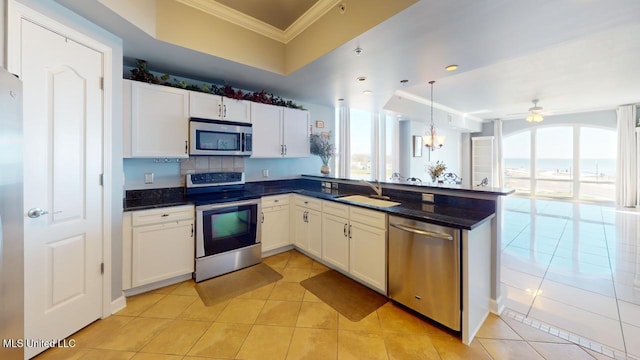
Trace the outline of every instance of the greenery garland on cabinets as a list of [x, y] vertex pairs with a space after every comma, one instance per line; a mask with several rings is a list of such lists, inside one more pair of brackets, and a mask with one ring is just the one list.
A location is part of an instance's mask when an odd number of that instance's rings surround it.
[[291, 108], [304, 110], [303, 106], [296, 104], [290, 100], [286, 100], [271, 93], [268, 93], [264, 90], [257, 92], [249, 92], [245, 93], [239, 89], [235, 89], [227, 84], [220, 86], [214, 84], [208, 85], [204, 84], [200, 86], [190, 84], [183, 80], [179, 81], [174, 78], [172, 83], [169, 80], [171, 76], [167, 74], [157, 77], [148, 70], [146, 61], [137, 59], [135, 68], [130, 70], [131, 74], [130, 79], [132, 80], [173, 87], [194, 91], [213, 94], [239, 100], [243, 100]]

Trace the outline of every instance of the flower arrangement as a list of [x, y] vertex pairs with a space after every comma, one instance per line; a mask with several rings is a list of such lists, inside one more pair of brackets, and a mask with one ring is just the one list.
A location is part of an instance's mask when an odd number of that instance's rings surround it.
[[130, 70], [131, 74], [130, 79], [132, 80], [173, 87], [194, 91], [218, 95], [239, 100], [246, 100], [261, 103], [304, 110], [303, 106], [295, 104], [293, 101], [284, 99], [278, 96], [268, 93], [264, 90], [257, 92], [249, 92], [245, 93], [239, 89], [235, 89], [226, 83], [220, 86], [214, 84], [208, 85], [204, 84], [200, 86], [187, 83], [185, 80], [178, 80], [174, 78], [172, 83], [169, 81], [171, 76], [169, 74], [165, 74], [159, 77], [154, 75], [148, 68], [145, 60], [136, 59], [136, 67]]
[[431, 177], [433, 181], [434, 181], [442, 175], [447, 168], [445, 163], [442, 161], [436, 161], [435, 163], [431, 163], [427, 165], [427, 171]]
[[310, 154], [316, 155], [320, 157], [323, 163], [323, 165], [327, 166], [331, 158], [335, 156], [335, 147], [330, 138], [330, 131], [329, 133], [315, 134], [311, 134], [310, 141]]

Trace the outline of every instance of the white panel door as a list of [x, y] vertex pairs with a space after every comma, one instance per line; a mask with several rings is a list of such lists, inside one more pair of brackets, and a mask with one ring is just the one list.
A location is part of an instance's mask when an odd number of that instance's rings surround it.
[[[32, 215], [25, 214], [25, 339], [62, 339], [101, 317], [102, 293], [101, 261], [102, 257], [102, 190], [99, 180], [102, 169], [102, 116], [103, 106], [101, 85], [102, 69], [102, 54], [23, 19], [21, 23], [21, 51], [20, 56], [21, 76], [24, 86], [24, 209]], [[24, 350], [27, 357], [31, 357], [45, 349], [28, 347]]]

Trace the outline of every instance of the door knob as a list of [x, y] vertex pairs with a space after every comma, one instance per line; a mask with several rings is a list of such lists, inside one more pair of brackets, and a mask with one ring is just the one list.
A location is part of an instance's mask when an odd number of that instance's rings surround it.
[[40, 209], [41, 208], [31, 208], [27, 213], [28, 217], [33, 218], [37, 218], [41, 216], [41, 215], [45, 215], [49, 213], [48, 211]]

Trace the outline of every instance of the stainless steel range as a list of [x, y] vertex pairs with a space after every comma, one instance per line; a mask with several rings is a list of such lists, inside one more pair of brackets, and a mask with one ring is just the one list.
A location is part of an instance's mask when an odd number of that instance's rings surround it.
[[260, 197], [244, 189], [244, 173], [238, 172], [213, 172], [186, 175], [186, 189], [187, 195], [196, 205], [196, 246], [194, 279], [198, 282], [246, 267], [260, 263], [261, 259], [260, 221], [258, 220], [260, 212]]

